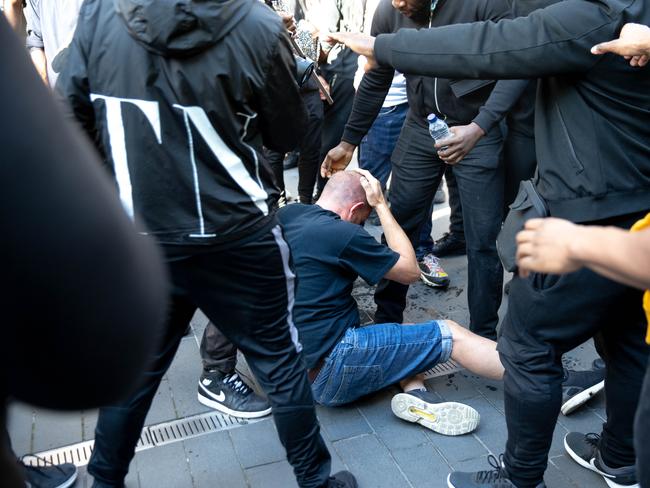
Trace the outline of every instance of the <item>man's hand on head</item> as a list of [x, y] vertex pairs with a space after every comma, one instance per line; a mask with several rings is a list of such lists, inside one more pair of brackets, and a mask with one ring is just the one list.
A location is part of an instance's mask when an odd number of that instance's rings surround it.
[[287, 12], [281, 11], [276, 12], [281, 18], [285, 27], [292, 35], [296, 33], [297, 27], [294, 16]]
[[375, 208], [383, 204], [386, 204], [380, 182], [375, 178], [372, 175], [369, 171], [358, 168], [351, 170], [358, 173], [361, 175], [360, 181], [361, 185], [365, 192], [368, 203], [371, 207]]
[[377, 62], [375, 58], [374, 51], [375, 37], [360, 33], [336, 32], [338, 33], [329, 33], [325, 40], [327, 43], [340, 43], [345, 45], [353, 51], [358, 54], [365, 56], [367, 62], [365, 70], [367, 71], [377, 66]]

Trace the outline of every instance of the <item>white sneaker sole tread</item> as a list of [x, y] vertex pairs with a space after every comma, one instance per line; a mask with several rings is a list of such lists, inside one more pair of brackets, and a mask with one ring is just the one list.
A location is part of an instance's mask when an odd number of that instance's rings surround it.
[[478, 427], [480, 420], [480, 414], [470, 406], [455, 402], [433, 403], [425, 402], [410, 394], [401, 393], [394, 396], [391, 402], [391, 409], [396, 416], [406, 421], [419, 424], [433, 431], [444, 435], [455, 436], [470, 433]]

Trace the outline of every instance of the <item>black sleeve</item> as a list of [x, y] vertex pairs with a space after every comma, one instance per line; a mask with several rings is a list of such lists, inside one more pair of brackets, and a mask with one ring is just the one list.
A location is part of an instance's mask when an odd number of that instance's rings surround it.
[[283, 153], [291, 150], [298, 146], [306, 130], [307, 113], [299, 92], [299, 87], [296, 80], [296, 66], [289, 39], [283, 27], [269, 63], [264, 85], [259, 88], [259, 111], [259, 125], [264, 144], [267, 148]]
[[[358, 146], [374, 122], [381, 108], [392, 83], [394, 75], [394, 68], [386, 66], [380, 66], [364, 74], [355, 96], [352, 110], [342, 136], [342, 140], [351, 144]], [[378, 6], [373, 17], [371, 31], [371, 35], [376, 36], [382, 33], [393, 31], [389, 21], [390, 15], [393, 8], [388, 0], [384, 0]]]
[[3, 336], [0, 342], [0, 388], [7, 394], [27, 402], [52, 408], [80, 409], [94, 407], [118, 400], [136, 386], [161, 333], [165, 310], [166, 280], [158, 250], [149, 239], [138, 235], [119, 203], [114, 186], [107, 178], [94, 150], [77, 128], [62, 117], [49, 91], [38, 77], [18, 40], [4, 18], [0, 18], [0, 64], [12, 69], [0, 78], [0, 144], [3, 154], [0, 170], [0, 225], [4, 232], [0, 244], [0, 258], [5, 290], [0, 298], [3, 315]]
[[473, 121], [487, 133], [503, 119], [510, 111], [522, 95], [531, 81], [529, 80], [500, 80], [495, 85], [488, 99], [480, 109]]
[[402, 30], [395, 34], [378, 36], [375, 45], [375, 52], [378, 62], [406, 73], [453, 78], [501, 79], [536, 78], [568, 73], [582, 73], [592, 68], [602, 58], [590, 54], [592, 45], [616, 38], [622, 15], [612, 15], [596, 3], [579, 0], [566, 0], [517, 19], [454, 25], [426, 30]]

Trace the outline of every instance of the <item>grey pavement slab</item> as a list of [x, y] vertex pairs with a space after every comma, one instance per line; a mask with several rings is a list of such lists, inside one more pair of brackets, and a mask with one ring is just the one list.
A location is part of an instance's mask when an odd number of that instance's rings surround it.
[[443, 486], [444, 480], [449, 472], [450, 467], [444, 460], [432, 443], [429, 442], [406, 448], [399, 448], [391, 450], [393, 457], [410, 483], [415, 488], [438, 488]]
[[285, 451], [279, 440], [273, 421], [269, 417], [267, 419], [248, 425], [244, 428], [237, 428], [230, 431], [230, 434], [234, 447], [242, 466], [246, 468], [267, 464], [284, 460], [286, 455]]
[[151, 487], [160, 487], [164, 486], [175, 487], [189, 487], [193, 486], [193, 482], [184, 446], [182, 442], [170, 444], [139, 452], [137, 456], [137, 461], [138, 475], [140, 486], [144, 488]]
[[236, 453], [228, 431], [223, 431], [197, 438], [187, 440], [183, 442], [193, 481], [195, 487], [204, 487], [225, 488], [246, 486], [246, 479], [243, 468]]
[[372, 433], [372, 429], [359, 411], [355, 404], [334, 408], [330, 408], [318, 406], [317, 411], [324, 437], [331, 441], [336, 441], [342, 439], [359, 435]]
[[34, 419], [33, 442], [33, 451], [43, 451], [70, 444], [76, 443], [82, 441], [82, 431], [81, 412], [56, 412], [43, 409], [35, 410]]

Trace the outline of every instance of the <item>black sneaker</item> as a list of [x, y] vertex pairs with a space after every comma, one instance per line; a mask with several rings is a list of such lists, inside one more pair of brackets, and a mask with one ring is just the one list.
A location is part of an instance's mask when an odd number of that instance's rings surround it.
[[473, 431], [479, 426], [480, 416], [476, 410], [465, 404], [454, 402], [436, 402], [431, 393], [425, 390], [412, 390], [393, 396], [391, 403], [391, 409], [396, 416], [409, 422], [417, 423], [435, 432], [445, 435], [453, 436], [466, 434]]
[[450, 279], [448, 275], [442, 267], [437, 257], [430, 253], [424, 256], [418, 263], [420, 269], [422, 281], [427, 285], [433, 287], [447, 287], [450, 283]]
[[42, 466], [33, 466], [27, 465], [21, 462], [26, 483], [26, 488], [66, 488], [71, 486], [75, 483], [78, 474], [76, 466], [70, 463], [56, 465], [42, 458], [30, 455], [25, 458], [34, 458], [38, 460]]
[[257, 418], [271, 414], [271, 408], [268, 402], [257, 394], [235, 373], [224, 376], [217, 372], [204, 372], [199, 382], [198, 395], [199, 402], [207, 406], [227, 414], [244, 418]]
[[564, 442], [565, 449], [571, 458], [584, 468], [591, 470], [602, 476], [609, 487], [614, 488], [639, 488], [636, 476], [636, 470], [634, 465], [620, 468], [610, 468], [603, 461], [599, 449], [600, 435], [592, 433], [586, 434], [576, 432], [572, 432], [565, 435]]
[[604, 389], [605, 368], [582, 371], [564, 370], [563, 391], [563, 396], [561, 410], [564, 415], [568, 415], [575, 411], [583, 405], [595, 395]]
[[[448, 475], [447, 484], [449, 488], [517, 488], [515, 484], [509, 479], [508, 474], [503, 464], [503, 454], [497, 459], [494, 455], [489, 455], [487, 460], [494, 469], [475, 472], [453, 472]], [[535, 488], [545, 488], [544, 481]]]
[[462, 255], [466, 254], [466, 242], [463, 236], [461, 239], [457, 234], [447, 232], [439, 239], [434, 243], [433, 252], [436, 256], [442, 257], [445, 256]]
[[358, 484], [354, 475], [348, 471], [340, 471], [330, 477], [326, 486], [326, 488], [358, 488]]

